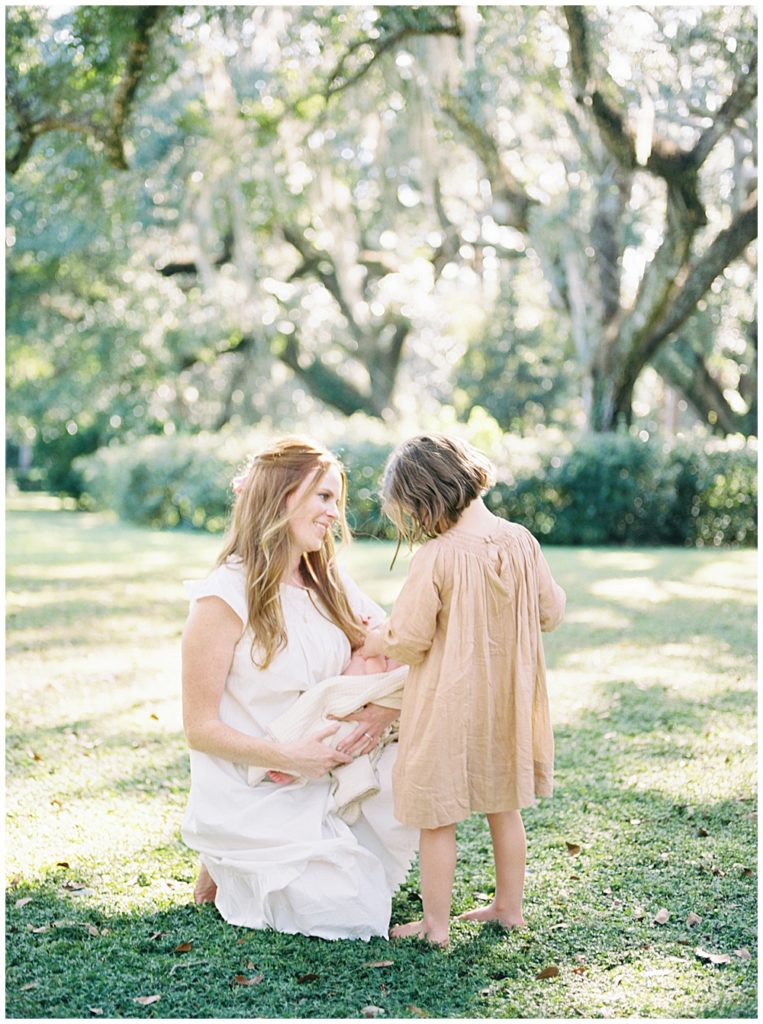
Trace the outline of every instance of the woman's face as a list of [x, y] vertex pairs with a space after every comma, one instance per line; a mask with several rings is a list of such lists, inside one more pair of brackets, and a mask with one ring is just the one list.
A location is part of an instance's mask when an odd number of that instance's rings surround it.
[[290, 540], [293, 548], [301, 553], [319, 550], [323, 544], [327, 532], [339, 515], [338, 507], [342, 490], [342, 482], [339, 470], [334, 466], [330, 466], [322, 475], [316, 483], [311, 473], [288, 498], [286, 503], [287, 513], [293, 513], [289, 521]]

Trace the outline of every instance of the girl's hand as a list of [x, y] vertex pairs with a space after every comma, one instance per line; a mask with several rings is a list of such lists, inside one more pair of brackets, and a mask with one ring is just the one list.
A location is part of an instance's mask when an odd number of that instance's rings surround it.
[[351, 763], [352, 759], [348, 754], [331, 747], [321, 741], [334, 734], [339, 728], [339, 724], [329, 726], [307, 738], [294, 744], [283, 745], [282, 749], [289, 762], [289, 767], [297, 774], [304, 776], [309, 779], [318, 779], [334, 768], [341, 764]]
[[337, 744], [337, 751], [344, 751], [354, 756], [370, 753], [377, 745], [380, 738], [387, 728], [400, 714], [398, 710], [386, 708], [373, 704], [368, 704], [357, 711], [344, 717], [341, 721], [350, 721], [359, 723], [357, 728]]
[[366, 636], [363, 646], [359, 649], [359, 653], [365, 658], [375, 657], [384, 653], [383, 648], [383, 624], [369, 631]]

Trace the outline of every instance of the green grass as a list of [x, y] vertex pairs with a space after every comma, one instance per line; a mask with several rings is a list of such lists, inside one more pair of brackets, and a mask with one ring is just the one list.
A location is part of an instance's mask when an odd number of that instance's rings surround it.
[[[546, 642], [557, 745], [557, 793], [524, 815], [528, 834], [527, 930], [517, 934], [464, 922], [454, 925], [450, 951], [433, 951], [417, 943], [331, 942], [230, 927], [210, 908], [191, 904], [196, 857], [178, 841], [188, 775], [179, 704], [179, 638], [187, 606], [180, 580], [203, 575], [216, 556], [218, 537], [137, 530], [102, 517], [62, 510], [50, 499], [11, 499], [8, 512], [7, 747], [7, 1016], [18, 1017], [239, 1018], [359, 1017], [368, 1004], [382, 1008], [385, 1017], [757, 1017], [755, 553], [749, 551], [546, 549], [553, 571], [568, 593], [567, 620]], [[456, 912], [478, 904], [494, 886], [488, 835], [480, 816], [459, 826], [460, 854], [454, 896]], [[390, 575], [391, 545], [355, 544], [344, 561], [368, 592], [389, 606], [407, 569], [404, 557]], [[413, 919], [420, 907], [415, 869], [394, 902], [394, 921]], [[696, 956], [697, 946], [731, 960], [717, 965]], [[559, 976], [538, 980], [538, 971], [553, 964]], [[235, 981], [237, 975], [262, 978], [248, 987]], [[666, 924], [653, 923], [662, 907], [670, 912]], [[154, 995], [160, 1000], [143, 1006], [135, 998]], [[691, 928], [685, 921], [691, 912], [702, 919]]]

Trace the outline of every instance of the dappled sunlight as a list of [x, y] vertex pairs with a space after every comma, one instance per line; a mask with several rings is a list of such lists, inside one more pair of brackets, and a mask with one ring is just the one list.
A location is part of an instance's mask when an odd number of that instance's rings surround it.
[[614, 608], [577, 606], [573, 604], [565, 613], [564, 623], [568, 626], [575, 625], [589, 626], [599, 629], [627, 630], [631, 625], [632, 620], [621, 611]]
[[588, 588], [590, 593], [597, 597], [618, 602], [627, 606], [639, 606], [643, 604], [660, 604], [670, 600], [670, 594], [665, 585], [649, 577], [638, 576], [636, 577], [612, 577], [593, 582]]
[[659, 568], [659, 559], [657, 555], [635, 550], [624, 549], [615, 551], [610, 550], [584, 549], [580, 551], [580, 564], [592, 569], [617, 570], [623, 572], [643, 573]]
[[758, 574], [757, 569], [757, 559], [746, 557], [746, 553], [738, 553], [725, 552], [708, 564], [699, 566], [687, 576], [685, 583], [709, 595], [718, 595], [718, 589], [725, 589], [736, 597], [743, 595], [755, 601], [757, 597]]

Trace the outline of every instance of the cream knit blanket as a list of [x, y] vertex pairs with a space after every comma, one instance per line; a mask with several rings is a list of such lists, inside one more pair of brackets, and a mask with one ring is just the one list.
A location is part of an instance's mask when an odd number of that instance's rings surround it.
[[[303, 692], [290, 708], [269, 724], [267, 732], [271, 738], [279, 742], [295, 742], [322, 728], [370, 703], [397, 709], [401, 708], [402, 690], [408, 671], [407, 664], [385, 672], [366, 675], [342, 675], [331, 677]], [[350, 824], [358, 817], [362, 800], [378, 791], [379, 787], [375, 766], [385, 745], [393, 738], [393, 727], [389, 727], [371, 754], [358, 757], [351, 763], [339, 766], [331, 771], [334, 781], [333, 796], [340, 815]], [[340, 723], [338, 731], [325, 741], [332, 746], [356, 728], [355, 722]], [[250, 766], [247, 773], [248, 784], [254, 786], [262, 782], [269, 768]]]

